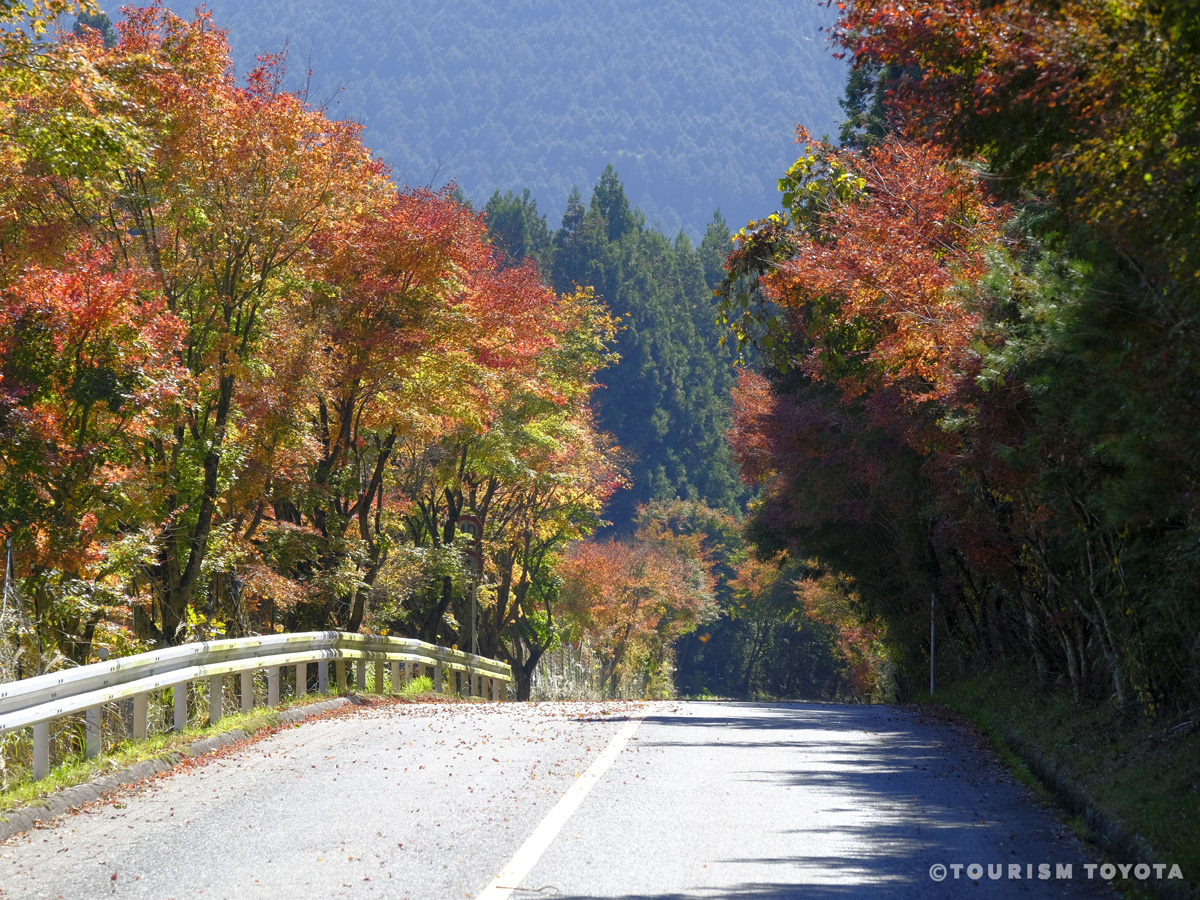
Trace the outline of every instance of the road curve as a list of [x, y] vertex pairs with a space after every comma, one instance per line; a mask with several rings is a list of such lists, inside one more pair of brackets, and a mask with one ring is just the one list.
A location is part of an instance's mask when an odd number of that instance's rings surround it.
[[325, 898], [577, 898], [959, 897], [981, 891], [995, 897], [1113, 897], [1084, 867], [1094, 861], [964, 733], [907, 709], [878, 706], [662, 702], [646, 703], [384, 705], [287, 729], [167, 777], [0, 845], [0, 898]]

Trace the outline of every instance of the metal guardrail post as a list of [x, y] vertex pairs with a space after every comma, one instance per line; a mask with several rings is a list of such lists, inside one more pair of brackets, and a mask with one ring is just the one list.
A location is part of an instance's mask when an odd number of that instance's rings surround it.
[[376, 660], [374, 664], [374, 693], [381, 695], [385, 693], [384, 686], [385, 674], [385, 666], [384, 662], [380, 660]]
[[356, 666], [356, 681], [355, 686], [357, 691], [366, 693], [366, 667], [364, 659], [358, 659]]
[[49, 772], [49, 722], [43, 722], [33, 725], [33, 739], [34, 743], [33, 754], [33, 776], [36, 781], [45, 777]]
[[443, 664], [439, 660], [435, 668], [434, 687], [435, 693], [443, 693], [443, 687], [444, 683], [443, 676]]
[[390, 693], [396, 694], [401, 692], [402, 688], [401, 673], [401, 662], [393, 661], [390, 667], [390, 683], [389, 687]]
[[209, 677], [209, 725], [218, 723], [222, 717], [223, 713], [223, 679], [221, 675]]
[[328, 662], [324, 659], [317, 662], [318, 672], [318, 693], [323, 694], [328, 693], [329, 689], [329, 685]]
[[174, 688], [174, 709], [173, 728], [176, 733], [186, 730], [187, 720], [187, 697], [188, 683], [186, 681], [175, 684]]
[[339, 694], [346, 692], [348, 688], [347, 684], [346, 661], [338, 658], [335, 663], [336, 686]]
[[296, 674], [296, 683], [294, 697], [300, 697], [307, 694], [307, 663], [299, 663], [295, 666]]
[[280, 702], [280, 667], [277, 666], [268, 668], [268, 705], [272, 707], [277, 707]]
[[100, 756], [102, 745], [102, 723], [103, 707], [97, 706], [88, 709], [85, 714], [85, 757], [90, 759]]
[[135, 740], [145, 740], [148, 736], [148, 694], [144, 692], [135, 695], [133, 702], [133, 736]]
[[254, 670], [245, 670], [240, 675], [240, 708], [243, 713], [248, 713], [253, 709], [254, 701], [254, 690], [253, 688]]

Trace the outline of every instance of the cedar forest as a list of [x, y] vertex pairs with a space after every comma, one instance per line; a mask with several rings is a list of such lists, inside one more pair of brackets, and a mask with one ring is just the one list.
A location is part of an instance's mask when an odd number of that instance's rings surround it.
[[[759, 0], [749, 8], [716, 0], [585, 0], [576, 4], [542, 0], [457, 0], [453, 7], [430, 0], [355, 0], [353, 7], [319, 0], [210, 0], [205, 5], [228, 34], [235, 66], [243, 71], [254, 67], [255, 54], [290, 49], [292, 83], [342, 118], [362, 122], [364, 142], [392, 168], [396, 180], [414, 185], [453, 179], [467, 197], [482, 205], [495, 190], [529, 191], [556, 223], [573, 186], [590, 185], [609, 162], [619, 169], [625, 192], [650, 223], [673, 236], [681, 227], [698, 242], [715, 208], [740, 225], [774, 205], [776, 178], [794, 158], [791, 129], [802, 118], [815, 134], [837, 132], [847, 64], [829, 54], [824, 33], [835, 12], [821, 3]], [[174, 8], [182, 14], [195, 4], [179, 2]]]
[[931, 622], [945, 675], [1018, 661], [1040, 688], [1154, 717], [1200, 703], [1198, 359], [1200, 14], [1185, 0], [1143, 4], [1048, 3], [1043, 0], [846, 0], [830, 39], [852, 63], [837, 142], [796, 131], [800, 157], [780, 178], [781, 208], [734, 234], [717, 214], [698, 243], [649, 228], [609, 166], [587, 200], [576, 190], [556, 231], [527, 192], [498, 191], [477, 211], [453, 188], [399, 188], [352, 123], [337, 121], [284, 86], [285, 56], [267, 56], [239, 80], [224, 33], [204, 12], [187, 21], [159, 6], [125, 9], [120, 23], [66, 0], [0, 3], [0, 528], [10, 547], [0, 634], [0, 679], [216, 636], [338, 628], [465, 645], [471, 539], [457, 525], [468, 513], [483, 522], [477, 651], [512, 663], [525, 699], [542, 658], [568, 644], [590, 647], [603, 693], [890, 699], [917, 695], [929, 673]]

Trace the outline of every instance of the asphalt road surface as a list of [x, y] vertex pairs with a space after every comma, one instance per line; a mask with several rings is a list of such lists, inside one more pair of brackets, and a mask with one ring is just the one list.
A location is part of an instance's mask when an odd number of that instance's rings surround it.
[[383, 705], [297, 726], [196, 763], [0, 845], [0, 897], [95, 898], [414, 898], [617, 898], [950, 897], [1093, 897], [1113, 895], [1084, 865], [1096, 862], [981, 750], [970, 735], [906, 709], [876, 706], [665, 702], [641, 703]]

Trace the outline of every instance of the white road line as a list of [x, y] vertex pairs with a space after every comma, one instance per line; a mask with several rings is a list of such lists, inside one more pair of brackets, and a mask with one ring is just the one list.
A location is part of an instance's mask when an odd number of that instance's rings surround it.
[[595, 784], [616, 759], [645, 717], [646, 712], [637, 714], [620, 729], [604, 750], [568, 790], [486, 888], [476, 896], [476, 900], [508, 900], [513, 891], [519, 889], [521, 882], [532, 869]]

